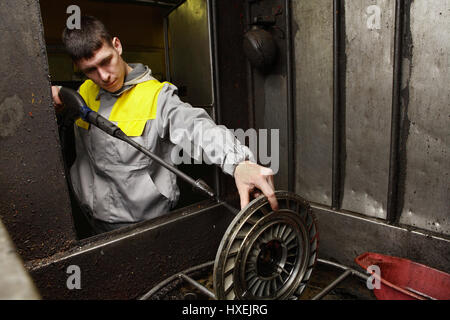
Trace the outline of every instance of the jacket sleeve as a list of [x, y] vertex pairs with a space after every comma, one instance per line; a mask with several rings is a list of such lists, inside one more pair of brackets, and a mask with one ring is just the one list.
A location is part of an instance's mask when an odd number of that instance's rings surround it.
[[241, 144], [231, 131], [224, 126], [217, 125], [203, 108], [194, 108], [190, 104], [182, 102], [176, 94], [177, 89], [173, 84], [165, 83], [158, 96], [156, 121], [158, 134], [162, 138], [168, 138], [174, 144], [180, 147], [186, 153], [197, 161], [202, 160], [209, 164], [215, 164], [219, 166], [223, 172], [233, 176], [235, 168], [240, 162], [247, 160], [256, 162], [253, 154], [248, 147]]

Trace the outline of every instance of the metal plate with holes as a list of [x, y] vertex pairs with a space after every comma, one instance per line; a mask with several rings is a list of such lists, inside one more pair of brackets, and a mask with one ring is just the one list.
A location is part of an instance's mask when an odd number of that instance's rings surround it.
[[215, 259], [213, 280], [214, 284], [214, 290], [218, 299], [231, 299], [260, 300], [287, 299], [299, 297], [305, 288], [316, 262], [318, 245], [318, 234], [315, 217], [309, 204], [301, 197], [293, 193], [277, 190], [276, 195], [279, 205], [279, 211], [273, 212], [266, 197], [262, 196], [254, 200], [237, 215], [226, 231], [220, 245]]

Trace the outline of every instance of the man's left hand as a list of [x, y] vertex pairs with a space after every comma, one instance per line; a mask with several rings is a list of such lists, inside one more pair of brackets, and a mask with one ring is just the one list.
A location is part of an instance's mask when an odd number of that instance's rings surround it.
[[278, 210], [278, 203], [274, 192], [273, 171], [269, 168], [263, 167], [255, 163], [248, 161], [246, 161], [239, 164], [235, 169], [234, 176], [237, 188], [240, 196], [241, 204], [241, 209], [245, 207], [250, 201], [250, 194], [252, 194], [256, 197], [262, 193], [267, 197], [273, 211]]

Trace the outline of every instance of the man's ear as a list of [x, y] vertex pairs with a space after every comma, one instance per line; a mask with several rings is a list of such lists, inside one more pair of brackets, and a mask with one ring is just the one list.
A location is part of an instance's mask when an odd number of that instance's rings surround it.
[[112, 41], [112, 45], [113, 47], [119, 54], [120, 56], [122, 53], [122, 49], [123, 51], [121, 43], [118, 37], [113, 37]]

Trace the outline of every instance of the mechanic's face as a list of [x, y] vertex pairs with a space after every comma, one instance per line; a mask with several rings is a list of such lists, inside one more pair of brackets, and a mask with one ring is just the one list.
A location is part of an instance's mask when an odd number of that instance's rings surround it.
[[111, 46], [104, 43], [102, 47], [95, 52], [93, 57], [89, 59], [82, 59], [76, 63], [80, 70], [90, 79], [95, 83], [107, 91], [114, 92], [122, 88], [127, 71], [127, 65], [121, 56], [122, 52], [122, 47], [120, 41], [117, 37], [114, 37]]

